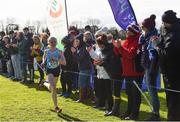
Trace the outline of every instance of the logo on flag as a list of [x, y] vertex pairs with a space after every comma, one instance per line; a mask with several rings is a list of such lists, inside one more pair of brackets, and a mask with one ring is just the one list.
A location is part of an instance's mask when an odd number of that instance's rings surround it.
[[60, 17], [62, 13], [63, 7], [62, 9], [62, 5], [60, 1], [61, 0], [52, 0], [50, 7], [50, 16], [54, 18]]
[[128, 26], [128, 25], [133, 24], [137, 24], [137, 21], [132, 7], [129, 1], [130, 0], [108, 0], [112, 10], [116, 23], [123, 29], [125, 30]]

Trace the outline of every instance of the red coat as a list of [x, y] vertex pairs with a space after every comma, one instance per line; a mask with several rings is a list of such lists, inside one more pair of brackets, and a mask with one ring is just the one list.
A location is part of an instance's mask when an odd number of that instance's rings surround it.
[[[138, 35], [131, 37], [127, 37], [127, 38], [123, 43], [122, 41], [122, 45], [118, 50], [120, 54], [121, 52], [122, 58], [122, 62], [123, 74], [121, 75], [126, 76], [143, 76], [144, 74], [145, 73], [140, 73], [135, 71], [135, 66], [134, 59], [137, 53], [138, 48], [139, 50], [139, 46], [138, 42], [139, 38], [140, 35]], [[117, 49], [113, 50], [117, 53]]]

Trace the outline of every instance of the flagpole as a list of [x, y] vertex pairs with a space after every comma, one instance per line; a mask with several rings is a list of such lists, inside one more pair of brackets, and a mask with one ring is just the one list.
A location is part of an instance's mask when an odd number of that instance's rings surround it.
[[68, 18], [67, 5], [66, 0], [64, 0], [65, 2], [65, 10], [66, 16], [66, 20], [67, 32], [69, 27]]

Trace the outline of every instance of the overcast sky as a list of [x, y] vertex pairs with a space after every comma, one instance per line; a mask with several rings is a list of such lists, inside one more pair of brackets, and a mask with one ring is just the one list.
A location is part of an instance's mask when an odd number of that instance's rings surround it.
[[[100, 19], [103, 26], [117, 26], [117, 25], [114, 20], [112, 12], [109, 5], [108, 0], [67, 0], [67, 4], [68, 12], [69, 24], [73, 21], [86, 21], [88, 17], [89, 18], [96, 18]], [[40, 19], [41, 20], [45, 18], [46, 10], [46, 1], [48, 0], [0, 0], [0, 20], [9, 17], [15, 17], [18, 21], [19, 25], [27, 20], [36, 20]], [[130, 0], [131, 3], [133, 7], [138, 21], [140, 22], [145, 18], [150, 16], [150, 14], [156, 14], [157, 18], [157, 23], [161, 23], [160, 19], [162, 14], [165, 10], [172, 9], [178, 13], [178, 17], [180, 14], [180, 10], [179, 6], [180, 4], [180, 0]]]

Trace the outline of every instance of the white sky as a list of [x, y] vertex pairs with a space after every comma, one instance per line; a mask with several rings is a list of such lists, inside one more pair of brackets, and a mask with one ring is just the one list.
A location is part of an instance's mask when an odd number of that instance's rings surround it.
[[[103, 26], [117, 26], [117, 24], [115, 23], [113, 15], [109, 5], [108, 0], [67, 0], [68, 13], [69, 19], [69, 24], [73, 21], [80, 21], [84, 22], [89, 18], [96, 18], [100, 19]], [[8, 17], [15, 17], [18, 21], [19, 25], [27, 20], [36, 20], [41, 19], [41, 20], [45, 18], [46, 8], [46, 0], [0, 0], [0, 20], [4, 19]], [[180, 4], [180, 0], [130, 0], [131, 3], [133, 7], [138, 21], [140, 22], [145, 18], [149, 17], [151, 13], [156, 14], [157, 18], [157, 23], [161, 23], [160, 19], [162, 14], [166, 10], [171, 9], [177, 12], [179, 17], [180, 17], [180, 10], [179, 6]]]

